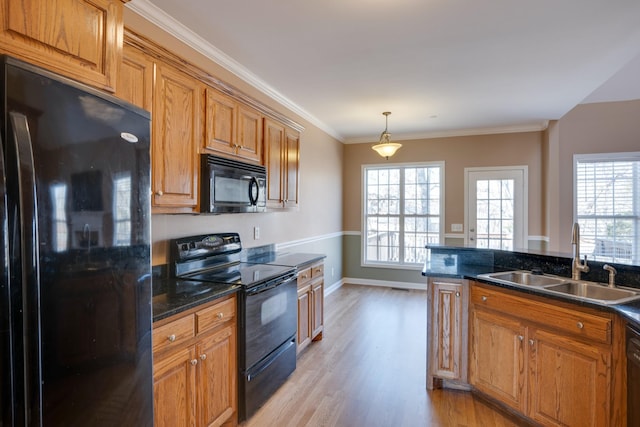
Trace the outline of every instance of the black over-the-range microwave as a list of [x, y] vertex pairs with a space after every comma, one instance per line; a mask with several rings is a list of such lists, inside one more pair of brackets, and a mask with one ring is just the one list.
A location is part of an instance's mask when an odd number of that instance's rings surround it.
[[201, 156], [201, 189], [200, 212], [207, 213], [233, 213], [266, 212], [266, 167], [206, 154]]

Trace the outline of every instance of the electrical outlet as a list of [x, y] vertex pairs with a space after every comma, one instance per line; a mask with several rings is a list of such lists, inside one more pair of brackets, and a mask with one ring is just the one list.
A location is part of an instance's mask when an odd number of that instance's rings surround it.
[[254, 240], [256, 240], [260, 239], [260, 228], [256, 226], [254, 228]]

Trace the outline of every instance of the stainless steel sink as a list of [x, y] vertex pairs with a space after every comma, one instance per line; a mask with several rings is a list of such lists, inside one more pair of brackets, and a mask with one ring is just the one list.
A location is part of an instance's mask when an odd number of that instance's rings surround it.
[[535, 274], [528, 271], [509, 271], [505, 272], [493, 273], [478, 276], [482, 278], [508, 284], [540, 287], [544, 286], [558, 284], [565, 282], [567, 279], [565, 278], [540, 274]]
[[612, 288], [599, 284], [591, 282], [581, 282], [569, 281], [567, 282], [555, 285], [545, 286], [545, 290], [559, 293], [582, 299], [595, 300], [607, 304], [615, 304], [629, 301], [640, 297], [640, 291], [617, 287]]
[[540, 274], [535, 274], [529, 271], [521, 270], [509, 271], [479, 275], [478, 278], [503, 284], [519, 287], [534, 288], [542, 294], [546, 293], [560, 295], [577, 300], [584, 300], [606, 305], [625, 303], [640, 298], [640, 289], [633, 289], [621, 287], [611, 288], [603, 284], [585, 281], [578, 281], [568, 278], [559, 276]]

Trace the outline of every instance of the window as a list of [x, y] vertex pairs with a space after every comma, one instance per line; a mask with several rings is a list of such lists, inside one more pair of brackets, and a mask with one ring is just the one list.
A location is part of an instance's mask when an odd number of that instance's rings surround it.
[[364, 212], [363, 261], [365, 265], [393, 265], [414, 266], [424, 263], [427, 251], [424, 246], [429, 243], [440, 243], [443, 235], [443, 162], [415, 165], [378, 166], [364, 167]]
[[581, 237], [580, 242], [583, 253], [590, 254], [597, 260], [628, 264], [637, 264], [640, 260], [639, 251], [640, 229], [640, 152], [636, 153], [620, 153], [574, 156], [575, 194], [574, 208], [576, 221], [580, 224]]

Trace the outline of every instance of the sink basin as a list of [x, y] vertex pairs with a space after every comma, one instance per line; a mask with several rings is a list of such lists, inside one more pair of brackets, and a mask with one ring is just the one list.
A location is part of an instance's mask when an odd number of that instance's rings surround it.
[[629, 301], [640, 297], [640, 292], [623, 288], [610, 288], [596, 283], [586, 282], [577, 282], [570, 281], [560, 284], [545, 286], [545, 290], [556, 292], [582, 299], [595, 300], [607, 304], [615, 304]]
[[516, 285], [532, 286], [536, 286], [540, 287], [550, 285], [559, 284], [565, 282], [567, 279], [559, 277], [540, 274], [534, 274], [528, 271], [507, 271], [509, 272], [492, 273], [479, 276], [479, 277], [504, 283]]

